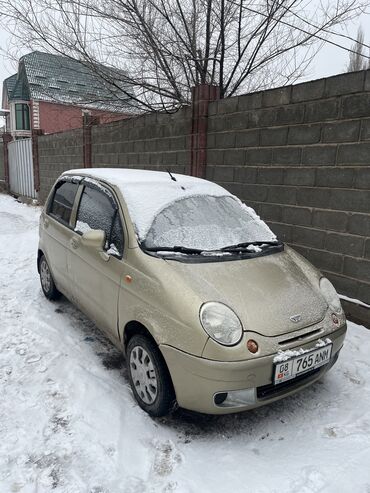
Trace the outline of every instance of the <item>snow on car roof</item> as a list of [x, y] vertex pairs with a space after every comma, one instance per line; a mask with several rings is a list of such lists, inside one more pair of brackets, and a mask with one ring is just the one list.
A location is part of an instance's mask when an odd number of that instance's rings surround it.
[[138, 237], [143, 241], [154, 219], [160, 211], [175, 201], [184, 198], [200, 195], [209, 195], [218, 197], [225, 196], [233, 196], [229, 192], [217, 184], [198, 178], [186, 175], [171, 173], [176, 180], [172, 180], [168, 172], [132, 169], [104, 168], [73, 169], [63, 173], [70, 175], [83, 175], [107, 182], [119, 188], [125, 200]]

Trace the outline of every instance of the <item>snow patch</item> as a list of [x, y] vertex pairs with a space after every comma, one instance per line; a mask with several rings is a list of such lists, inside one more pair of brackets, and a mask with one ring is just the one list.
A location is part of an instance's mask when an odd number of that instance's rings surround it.
[[362, 306], [366, 308], [370, 308], [370, 305], [360, 300], [353, 298], [351, 298], [347, 296], [340, 294], [338, 294], [340, 299], [356, 304]]
[[246, 250], [251, 251], [257, 253], [261, 252], [262, 250], [261, 246], [250, 244], [252, 245], [248, 245], [248, 248], [247, 246]]
[[85, 233], [92, 230], [92, 228], [86, 223], [82, 221], [78, 220], [76, 221], [76, 225], [74, 229], [75, 232]]
[[110, 246], [111, 247], [107, 250], [107, 254], [109, 255], [113, 255], [120, 256], [120, 253], [115, 245], [116, 244], [111, 243]]
[[323, 347], [332, 343], [332, 341], [328, 338], [324, 339], [326, 340], [319, 339], [315, 345], [315, 347], [310, 349], [306, 349], [300, 348], [297, 350], [287, 350], [285, 351], [279, 350], [277, 354], [273, 359], [273, 363], [277, 363], [285, 361], [294, 357], [296, 357], [311, 351], [313, 350], [311, 349]]
[[220, 257], [232, 255], [230, 252], [214, 251], [204, 251], [200, 254], [203, 256], [211, 256]]
[[[79, 176], [71, 174], [65, 174], [67, 175], [63, 175], [63, 181], [70, 182], [78, 182], [78, 183], [82, 180], [81, 176]], [[60, 180], [61, 179], [57, 180], [60, 181]]]
[[101, 191], [106, 194], [111, 198], [113, 198], [113, 196], [109, 189], [108, 189], [105, 187], [98, 181], [94, 179], [89, 177], [85, 177], [84, 180], [84, 182], [92, 184], [94, 186]]
[[267, 225], [260, 217], [255, 211], [255, 210], [241, 201], [238, 197], [234, 196], [233, 196], [240, 204], [243, 209], [246, 210], [249, 215], [255, 220], [257, 224], [259, 224], [268, 230], [268, 231], [271, 236], [270, 241], [273, 241], [277, 239], [276, 235], [273, 233]]

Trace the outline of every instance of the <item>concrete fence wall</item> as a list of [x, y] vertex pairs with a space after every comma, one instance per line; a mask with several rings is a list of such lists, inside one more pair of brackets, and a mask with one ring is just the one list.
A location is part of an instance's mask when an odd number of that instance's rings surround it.
[[75, 169], [83, 167], [83, 147], [82, 128], [61, 133], [52, 134], [38, 137], [40, 185], [39, 199], [42, 203], [46, 198], [53, 184], [60, 174], [68, 169]]
[[[277, 89], [216, 101], [209, 104], [206, 177], [222, 185], [253, 206], [279, 236], [308, 258], [330, 278], [341, 293], [370, 303], [370, 71], [362, 71]], [[131, 167], [150, 169], [170, 169], [175, 172], [190, 173], [192, 109], [186, 108], [172, 115], [153, 114], [103, 125], [92, 126], [91, 135], [92, 166]], [[40, 199], [44, 200], [53, 182], [62, 171], [83, 166], [83, 136], [82, 129], [63, 133], [39, 137], [40, 185]]]
[[173, 114], [151, 114], [106, 125], [97, 125], [92, 128], [92, 166], [125, 167], [152, 169], [169, 169], [174, 172], [183, 173], [189, 173], [190, 154], [191, 108], [185, 108]]
[[[169, 169], [174, 172], [183, 173], [189, 173], [190, 149], [191, 111], [189, 107], [172, 114], [152, 114], [102, 125], [94, 125], [91, 130], [91, 141], [92, 167], [123, 167], [151, 169]], [[62, 172], [68, 169], [74, 169], [83, 167], [83, 129], [76, 130], [39, 137], [40, 185], [40, 200], [44, 201], [53, 183]]]
[[221, 184], [252, 205], [269, 224], [276, 234], [290, 244], [329, 276], [341, 293], [370, 302], [370, 71], [362, 71], [282, 88], [211, 103], [208, 127], [208, 154], [207, 177]]

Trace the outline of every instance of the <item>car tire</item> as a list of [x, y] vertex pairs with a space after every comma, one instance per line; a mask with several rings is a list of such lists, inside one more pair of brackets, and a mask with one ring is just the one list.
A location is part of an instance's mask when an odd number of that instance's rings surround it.
[[61, 294], [56, 287], [47, 261], [44, 255], [41, 255], [39, 262], [39, 271], [41, 287], [43, 292], [47, 299], [51, 300], [55, 300], [59, 298]]
[[159, 417], [168, 414], [174, 406], [175, 402], [175, 394], [171, 378], [163, 357], [154, 341], [143, 335], [134, 335], [128, 342], [126, 353], [126, 358], [130, 384], [135, 397], [140, 407], [153, 417]]

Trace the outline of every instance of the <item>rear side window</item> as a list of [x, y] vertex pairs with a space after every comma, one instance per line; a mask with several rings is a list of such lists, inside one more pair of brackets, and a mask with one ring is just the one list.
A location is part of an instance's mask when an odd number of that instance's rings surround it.
[[110, 253], [114, 255], [121, 256], [123, 252], [123, 231], [118, 209], [117, 205], [110, 193], [105, 193], [101, 190], [94, 187], [86, 186], [82, 194], [78, 211], [75, 231], [81, 233], [94, 229], [104, 231], [106, 235], [106, 243], [105, 248]]
[[56, 184], [54, 196], [53, 197], [49, 209], [49, 213], [55, 217], [58, 220], [68, 225], [70, 220], [71, 213], [73, 206], [76, 194], [78, 187], [78, 183], [66, 182], [61, 181]]

